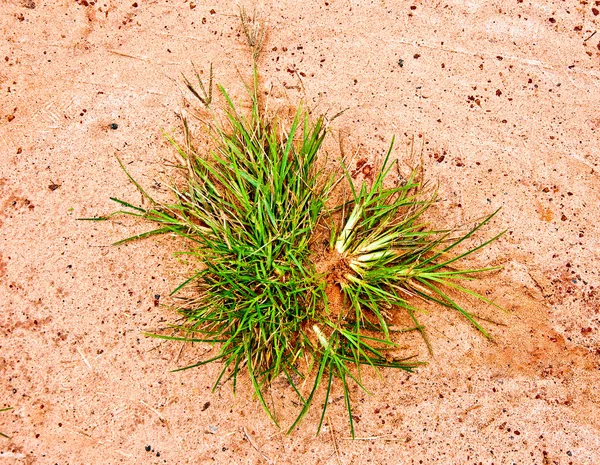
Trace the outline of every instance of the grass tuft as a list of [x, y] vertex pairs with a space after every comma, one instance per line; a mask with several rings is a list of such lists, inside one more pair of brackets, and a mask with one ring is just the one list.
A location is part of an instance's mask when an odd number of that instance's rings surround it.
[[[318, 397], [323, 403], [317, 431], [321, 430], [335, 377], [342, 390], [352, 436], [355, 430], [349, 389], [353, 383], [364, 389], [360, 366], [411, 371], [422, 362], [398, 354], [398, 341], [404, 331], [419, 331], [431, 350], [423, 325], [417, 319], [422, 301], [431, 302], [460, 313], [487, 338], [491, 337], [474, 315], [458, 304], [454, 296], [461, 293], [495, 306], [491, 300], [463, 286], [462, 282], [496, 267], [456, 269], [457, 262], [490, 244], [502, 234], [466, 249], [465, 244], [498, 213], [492, 213], [462, 235], [430, 228], [422, 217], [436, 201], [436, 193], [427, 195], [417, 169], [400, 184], [389, 186], [393, 141], [373, 182], [356, 187], [347, 169], [341, 179], [325, 167], [320, 152], [327, 130], [325, 117], [313, 118], [299, 105], [290, 125], [267, 116], [259, 97], [257, 58], [265, 34], [242, 13], [243, 28], [253, 52], [253, 84], [249, 86], [250, 110], [240, 111], [222, 86], [217, 88], [224, 105], [224, 123], [215, 117], [209, 129], [214, 147], [207, 154], [196, 149], [186, 121], [183, 144], [168, 136], [180, 157], [185, 186], [171, 186], [176, 200], [167, 204], [155, 201], [128, 173], [129, 178], [147, 200], [147, 208], [113, 198], [123, 209], [99, 220], [123, 213], [155, 223], [156, 229], [122, 240], [118, 244], [160, 234], [173, 233], [187, 240], [186, 253], [197, 269], [173, 291], [173, 295], [188, 290], [178, 310], [184, 320], [175, 326], [180, 336], [150, 334], [162, 339], [215, 344], [214, 355], [179, 371], [218, 361], [223, 365], [213, 387], [231, 379], [235, 391], [240, 376], [248, 377], [263, 408], [277, 425], [278, 417], [267, 395], [271, 381], [284, 376], [298, 398], [300, 408], [288, 431], [295, 429]], [[189, 90], [212, 114], [212, 66], [207, 89], [197, 74], [199, 90], [188, 80], [184, 81]], [[352, 199], [336, 206], [334, 190], [344, 178], [352, 192]], [[405, 328], [393, 324], [403, 312], [412, 323]]]

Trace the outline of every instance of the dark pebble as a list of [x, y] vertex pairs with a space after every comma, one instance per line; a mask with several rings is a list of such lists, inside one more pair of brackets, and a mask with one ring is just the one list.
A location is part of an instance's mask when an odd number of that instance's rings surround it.
[[145, 446], [145, 450], [148, 452], [152, 451], [151, 450], [151, 446], [150, 445], [146, 445], [148, 446]]
[[110, 125], [110, 129], [114, 130], [118, 129], [118, 124], [114, 123], [111, 123]]

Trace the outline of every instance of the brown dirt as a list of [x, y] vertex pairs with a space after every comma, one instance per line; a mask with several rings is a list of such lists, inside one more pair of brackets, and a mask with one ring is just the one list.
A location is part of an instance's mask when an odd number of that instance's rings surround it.
[[[348, 441], [343, 399], [335, 386], [324, 433], [314, 438], [318, 409], [289, 437], [272, 425], [251, 394], [250, 382], [242, 382], [234, 398], [229, 387], [210, 392], [220, 368], [217, 364], [173, 374], [170, 370], [209, 355], [210, 346], [182, 347], [142, 337], [142, 332], [164, 328], [174, 317], [168, 309], [154, 306], [155, 295], [166, 296], [187, 271], [170, 254], [182, 245], [169, 237], [111, 248], [109, 244], [146, 227], [125, 218], [103, 224], [75, 220], [113, 210], [110, 195], [140, 203], [140, 196], [119, 169], [114, 153], [123, 159], [133, 176], [157, 196], [168, 198], [169, 169], [163, 163], [172, 156], [160, 130], [178, 130], [177, 111], [186, 110], [180, 91], [180, 72], [191, 73], [190, 59], [206, 73], [212, 61], [217, 79], [235, 96], [245, 95], [238, 75], [248, 76], [249, 60], [238, 26], [235, 2], [77, 0], [5, 0], [0, 11], [0, 404], [16, 408], [0, 415], [0, 430], [13, 438], [0, 441], [1, 464], [297, 463], [600, 464], [599, 386], [600, 382], [599, 175], [600, 40], [598, 2], [429, 2], [353, 1], [257, 2], [257, 9], [267, 15], [270, 31], [261, 65], [273, 108], [287, 108], [301, 97], [317, 112], [349, 109], [332, 124], [356, 158], [352, 169], [359, 179], [378, 166], [393, 134], [398, 135], [397, 154], [404, 155], [412, 137], [423, 142], [427, 176], [440, 181], [442, 200], [431, 217], [439, 225], [462, 224], [502, 206], [489, 231], [508, 228], [505, 236], [470, 262], [505, 264], [504, 270], [475, 284], [511, 312], [502, 316], [473, 301], [473, 312], [502, 321], [506, 326], [489, 325], [496, 341], [487, 342], [455, 314], [433, 309], [421, 319], [428, 325], [435, 354], [415, 375], [386, 371], [381, 377], [364, 372], [372, 397], [353, 389], [358, 441]], [[284, 382], [274, 384], [272, 396], [286, 425], [296, 407]], [[331, 137], [327, 152], [335, 156], [340, 145]]]
[[346, 262], [345, 258], [335, 250], [329, 250], [328, 242], [325, 238], [325, 245], [313, 251], [312, 261], [314, 261], [315, 271], [324, 278], [325, 286], [325, 291], [328, 303], [328, 311], [334, 321], [343, 318], [347, 313], [347, 306], [342, 292], [341, 285], [347, 280], [344, 276], [347, 272], [351, 271]]

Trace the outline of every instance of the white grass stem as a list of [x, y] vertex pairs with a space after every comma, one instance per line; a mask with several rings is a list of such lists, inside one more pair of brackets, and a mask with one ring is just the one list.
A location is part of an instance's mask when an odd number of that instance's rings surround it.
[[336, 249], [341, 255], [347, 250], [349, 243], [349, 239], [353, 232], [363, 212], [363, 206], [356, 204], [352, 212], [338, 238], [336, 242]]

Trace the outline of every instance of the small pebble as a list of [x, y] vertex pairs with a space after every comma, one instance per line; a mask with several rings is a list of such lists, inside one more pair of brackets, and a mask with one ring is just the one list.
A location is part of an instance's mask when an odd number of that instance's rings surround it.
[[115, 123], [111, 123], [110, 125], [110, 129], [115, 130], [119, 129], [118, 128], [118, 124]]
[[145, 448], [146, 451], [149, 452], [151, 451], [151, 446], [149, 445], [148, 444]]

